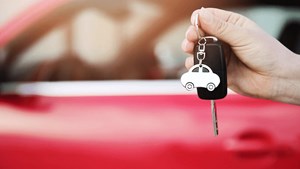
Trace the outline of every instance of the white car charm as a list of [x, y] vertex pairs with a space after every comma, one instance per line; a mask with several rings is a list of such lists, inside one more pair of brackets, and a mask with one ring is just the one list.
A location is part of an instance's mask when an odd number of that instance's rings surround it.
[[220, 78], [217, 74], [213, 73], [213, 72], [209, 66], [202, 64], [196, 64], [190, 68], [188, 72], [184, 73], [181, 77], [181, 82], [184, 87], [188, 90], [190, 91], [191, 90], [194, 88], [200, 87], [205, 88], [209, 91], [213, 91], [220, 83]]

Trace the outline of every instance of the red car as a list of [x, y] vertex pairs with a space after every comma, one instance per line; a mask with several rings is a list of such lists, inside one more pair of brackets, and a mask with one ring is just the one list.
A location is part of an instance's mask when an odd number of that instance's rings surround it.
[[[191, 169], [197, 168], [214, 169], [220, 168], [237, 169], [252, 169], [256, 168], [273, 169], [300, 169], [300, 107], [298, 106], [241, 96], [230, 92], [226, 98], [217, 101], [219, 128], [219, 136], [214, 136], [210, 107], [210, 102], [201, 100], [192, 92], [187, 93], [181, 84], [179, 78], [175, 80], [117, 80], [113, 81], [101, 80], [93, 81], [45, 82], [14, 82], [19, 78], [31, 73], [21, 80], [52, 80], [59, 80], [60, 74], [55, 70], [68, 65], [57, 65], [61, 62], [39, 62], [30, 69], [30, 65], [26, 67], [14, 67], [19, 58], [36, 42], [43, 39], [44, 35], [64, 23], [68, 23], [81, 11], [92, 6], [103, 11], [101, 3], [65, 0], [43, 1], [28, 10], [0, 29], [0, 45], [4, 59], [1, 69], [2, 75], [0, 102], [0, 169], [81, 168], [129, 169], [139, 168], [148, 169], [152, 168]], [[161, 76], [161, 71], [155, 71], [155, 61], [151, 52], [147, 52], [146, 58], [154, 63], [139, 69], [143, 72], [137, 75], [132, 73], [135, 69], [130, 70], [122, 63], [117, 70], [124, 70], [124, 74], [116, 72], [107, 72], [100, 71], [101, 77], [88, 77], [92, 79], [114, 79], [127, 76], [133, 79]], [[124, 52], [125, 56], [138, 57], [141, 51], [129, 54]], [[91, 67], [85, 65], [77, 69], [92, 71]], [[66, 41], [68, 50], [73, 45], [72, 41]], [[83, 75], [69, 76], [62, 77], [77, 77], [82, 77], [87, 77]], [[110, 73], [114, 78], [104, 78]], [[19, 74], [15, 74], [12, 67], [16, 68]], [[132, 63], [144, 63], [142, 59]], [[50, 72], [42, 73], [50, 68]], [[79, 60], [75, 65], [83, 62]], [[67, 56], [73, 55], [71, 51]], [[75, 69], [62, 69], [68, 71]]]

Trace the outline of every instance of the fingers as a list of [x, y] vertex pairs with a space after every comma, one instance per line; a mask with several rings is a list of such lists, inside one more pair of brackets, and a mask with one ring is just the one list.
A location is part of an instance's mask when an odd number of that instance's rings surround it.
[[[199, 38], [197, 32], [199, 30], [200, 36], [204, 36], [206, 31], [206, 33], [217, 37], [231, 46], [238, 46], [238, 44], [245, 33], [244, 33], [243, 29], [240, 29], [233, 24], [239, 23], [244, 24], [247, 19], [240, 15], [235, 13], [218, 9], [212, 8], [201, 8], [201, 9], [194, 11], [192, 15], [191, 20], [192, 25], [188, 29], [185, 35], [185, 39], [182, 43], [182, 47], [183, 51], [188, 53], [192, 53], [194, 46], [195, 42]], [[196, 21], [194, 20], [199, 19], [200, 27], [198, 30], [194, 25]], [[197, 13], [201, 17], [195, 18]]]
[[194, 43], [194, 42], [189, 41], [186, 39], [184, 39], [181, 46], [183, 51], [187, 53], [192, 54], [193, 53]]
[[251, 20], [249, 20], [245, 17], [239, 14], [229, 11], [227, 11], [215, 8], [200, 8], [202, 9], [195, 10], [192, 15], [191, 18], [191, 23], [194, 24], [196, 15], [198, 12], [198, 14], [201, 13], [201, 10], [206, 10], [213, 14], [213, 15], [223, 21], [230, 23], [234, 25], [237, 25], [242, 26], [245, 22], [249, 22]]
[[190, 53], [190, 55], [193, 51], [194, 46], [194, 42], [198, 39], [198, 35], [194, 26], [190, 26], [186, 32], [185, 37], [185, 38], [182, 43], [182, 50], [187, 53]]
[[[192, 54], [195, 43], [198, 39], [198, 35], [197, 31], [199, 30], [200, 36], [204, 36], [206, 34], [212, 35], [227, 43], [230, 47], [241, 46], [247, 42], [245, 36], [247, 36], [247, 30], [241, 26], [252, 27], [255, 29], [256, 25], [246, 18], [238, 14], [231, 12], [213, 8], [201, 8], [201, 9], [194, 11], [192, 15], [191, 20], [192, 25], [188, 29], [185, 35], [185, 39], [182, 43], [182, 48], [184, 52]], [[186, 59], [186, 67], [189, 68], [193, 65], [193, 58], [191, 57]], [[198, 23], [200, 23], [199, 28], [200, 29], [196, 29], [195, 24], [195, 19], [199, 19]], [[197, 13], [199, 18], [195, 18]]]
[[187, 69], [191, 68], [194, 64], [194, 61], [193, 56], [191, 56], [187, 58], [185, 62], [185, 65]]
[[212, 8], [201, 8], [200, 10], [196, 10], [193, 14], [191, 18], [191, 21], [195, 19], [197, 12], [199, 15], [199, 17], [201, 29], [208, 34], [215, 36], [224, 41], [232, 46], [236, 46], [237, 44], [245, 34], [244, 29], [241, 29], [240, 27], [232, 23], [242, 23], [246, 22], [246, 19], [240, 15], [235, 13], [230, 12]]
[[183, 41], [181, 47], [182, 45], [182, 50], [187, 53], [190, 53], [190, 55], [193, 51], [194, 46], [194, 42], [198, 39], [198, 36], [194, 26], [190, 26], [186, 32], [185, 37], [185, 39]]
[[[190, 25], [186, 32], [185, 36], [188, 41], [194, 42], [198, 40], [198, 34], [196, 29], [195, 26], [191, 25], [191, 27]], [[202, 34], [205, 34], [202, 32], [201, 30]], [[200, 35], [201, 37], [201, 34]]]
[[[182, 43], [182, 50], [187, 53], [190, 53], [190, 55], [193, 51], [194, 45], [197, 40], [198, 40], [198, 34], [196, 29], [195, 26], [191, 25], [187, 30], [185, 36], [185, 38]], [[204, 36], [204, 32], [203, 31], [199, 29], [200, 36]]]
[[199, 32], [199, 34], [201, 37], [205, 36], [205, 33], [199, 28], [200, 29], [196, 29], [196, 26], [192, 25], [187, 29], [187, 30], [185, 35], [187, 40], [194, 42], [198, 40], [199, 39], [198, 34], [198, 30]]

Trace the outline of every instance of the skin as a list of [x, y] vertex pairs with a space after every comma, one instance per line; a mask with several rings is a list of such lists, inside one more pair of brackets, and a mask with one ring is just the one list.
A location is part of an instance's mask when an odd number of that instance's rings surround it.
[[[280, 42], [265, 32], [252, 21], [245, 17], [239, 14], [214, 8], [201, 8], [201, 9], [194, 11], [191, 17], [191, 21], [192, 25], [187, 30], [185, 38], [182, 43], [182, 49], [186, 52], [192, 54], [194, 46], [198, 39], [197, 31], [194, 25], [196, 14], [199, 14], [199, 28], [201, 36], [207, 35], [211, 35], [215, 36], [226, 43], [225, 50], [227, 63], [228, 83], [229, 88], [237, 93], [248, 96], [266, 99], [300, 105], [300, 56], [294, 53], [281, 44]], [[191, 56], [186, 59], [186, 67], [189, 69], [193, 64], [193, 57]]]

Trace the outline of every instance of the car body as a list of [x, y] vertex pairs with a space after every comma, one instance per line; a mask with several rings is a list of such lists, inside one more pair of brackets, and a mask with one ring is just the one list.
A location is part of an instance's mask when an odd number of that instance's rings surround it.
[[154, 81], [117, 81], [75, 82], [61, 82], [19, 83], [2, 85], [0, 101], [0, 168], [11, 169], [30, 169], [51, 168], [62, 169], [67, 168], [90, 169], [98, 168], [113, 169], [130, 169], [134, 168], [153, 169], [163, 169], [167, 168], [178, 169], [196, 169], [200, 167], [208, 169], [262, 169], [299, 169], [300, 165], [300, 131], [299, 127], [300, 107], [271, 101], [250, 98], [231, 93], [224, 99], [217, 101], [219, 136], [214, 136], [210, 106], [209, 101], [201, 100], [194, 94], [185, 90], [178, 80], [170, 80]]
[[184, 73], [181, 77], [181, 82], [184, 87], [188, 90], [192, 90], [193, 88], [198, 87], [207, 88], [207, 90], [212, 91], [220, 84], [220, 78], [217, 74], [213, 73], [213, 72], [209, 66], [202, 64], [201, 65], [197, 64], [190, 68], [188, 72]]

